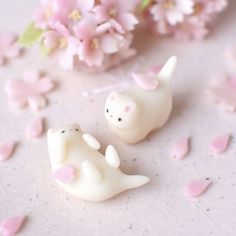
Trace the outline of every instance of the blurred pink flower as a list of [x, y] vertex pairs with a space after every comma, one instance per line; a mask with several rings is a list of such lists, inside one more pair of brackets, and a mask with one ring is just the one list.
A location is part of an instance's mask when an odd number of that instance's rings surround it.
[[66, 22], [67, 24], [72, 23], [77, 23], [85, 16], [91, 11], [94, 6], [95, 2], [95, 0], [56, 0], [60, 2], [59, 7], [60, 5], [60, 10], [63, 11], [66, 16]]
[[44, 33], [44, 44], [47, 48], [51, 49], [58, 48], [66, 48], [68, 39], [70, 36], [71, 35], [67, 28], [59, 22], [56, 22], [52, 24], [52, 29]]
[[156, 3], [151, 7], [150, 12], [153, 16], [154, 21], [166, 20], [169, 24], [174, 25], [184, 20], [184, 16], [192, 14], [194, 9], [193, 8], [194, 4], [193, 0], [159, 0], [161, 1], [156, 1]]
[[9, 99], [10, 104], [16, 107], [20, 108], [28, 105], [32, 110], [37, 110], [46, 106], [46, 100], [44, 96], [42, 96], [52, 90], [55, 86], [53, 82], [49, 77], [45, 76], [41, 76], [39, 72], [38, 71], [30, 70], [31, 71], [26, 71], [21, 80], [13, 80], [7, 81], [7, 82], [4, 89]]
[[79, 58], [90, 66], [95, 66], [93, 65], [99, 66], [102, 64], [104, 57], [104, 53], [107, 54], [112, 54], [118, 51], [119, 49], [119, 38], [117, 38], [117, 34], [113, 33], [107, 33], [104, 28], [103, 30], [103, 25], [97, 26], [95, 19], [91, 17], [87, 17], [86, 20], [84, 20], [74, 29], [76, 37], [76, 38], [80, 39], [81, 43], [80, 47], [79, 48]]
[[230, 77], [225, 74], [221, 74], [214, 77], [211, 85], [206, 92], [208, 99], [214, 103], [218, 104], [226, 111], [231, 112], [235, 112], [236, 110], [236, 78], [234, 77]]
[[37, 27], [43, 30], [49, 29], [50, 28], [52, 24], [59, 21], [60, 23], [65, 24], [67, 23], [67, 18], [68, 18], [65, 10], [64, 7], [65, 0], [41, 0], [41, 5], [35, 12], [33, 16], [33, 19]]
[[191, 39], [199, 40], [203, 39], [208, 33], [208, 28], [207, 30], [205, 22], [196, 17], [192, 16], [190, 17], [186, 17], [186, 20], [185, 18], [184, 22], [178, 24], [172, 29], [173, 37], [177, 40], [184, 41], [193, 40]]
[[227, 5], [227, 0], [207, 0], [209, 1], [203, 0], [194, 0], [194, 10], [193, 15], [206, 22], [208, 22], [214, 19], [215, 16], [219, 13], [224, 10]]
[[18, 57], [19, 56], [21, 52], [21, 48], [15, 44], [17, 37], [13, 34], [8, 33], [4, 34], [0, 34], [0, 66], [4, 64], [7, 60]]
[[[128, 0], [130, 1], [124, 0], [101, 0], [101, 5], [96, 6], [93, 10], [95, 14], [98, 21], [99, 22], [106, 22], [112, 20], [112, 22], [121, 25], [124, 30], [129, 31], [133, 30], [136, 24], [138, 24], [138, 20], [133, 13], [135, 8], [136, 2], [135, 0]], [[114, 25], [117, 30], [118, 25]]]

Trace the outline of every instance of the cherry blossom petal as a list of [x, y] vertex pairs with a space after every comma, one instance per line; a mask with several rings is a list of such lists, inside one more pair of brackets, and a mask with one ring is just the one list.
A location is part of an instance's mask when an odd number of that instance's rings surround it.
[[106, 35], [106, 37], [105, 35], [101, 41], [101, 45], [102, 49], [105, 53], [109, 54], [117, 52], [119, 48], [118, 49], [118, 45], [117, 40], [108, 35]]
[[69, 183], [73, 181], [75, 179], [76, 175], [76, 171], [73, 167], [69, 166], [64, 166], [55, 171], [53, 173], [54, 178], [61, 182], [65, 183]]
[[23, 80], [29, 82], [34, 82], [39, 80], [40, 78], [40, 73], [36, 70], [28, 70], [24, 73], [23, 78]]
[[39, 95], [36, 95], [28, 97], [28, 99], [27, 99], [29, 107], [34, 111], [35, 111], [39, 110], [43, 108], [47, 105], [47, 101], [46, 100], [43, 96]]
[[141, 74], [133, 73], [131, 74], [134, 80], [139, 87], [145, 90], [154, 90], [158, 87], [159, 83], [158, 80], [153, 77]]
[[46, 77], [44, 77], [41, 79], [40, 80], [38, 83], [38, 90], [40, 93], [44, 93], [43, 94], [53, 90], [55, 86], [54, 82], [48, 77], [44, 76]]
[[0, 232], [2, 236], [13, 236], [18, 232], [19, 232], [23, 225], [26, 218], [25, 216], [18, 216], [20, 217], [15, 217], [4, 220], [0, 225]]
[[124, 13], [119, 16], [119, 21], [121, 25], [122, 25], [125, 30], [129, 31], [134, 30], [136, 24], [138, 24], [138, 20], [133, 14], [129, 13]]
[[180, 140], [171, 148], [170, 152], [170, 156], [175, 159], [180, 160], [186, 157], [189, 152], [189, 138], [184, 138]]
[[186, 196], [192, 198], [198, 197], [204, 193], [210, 185], [213, 182], [207, 178], [208, 179], [202, 180], [195, 180], [190, 182], [185, 186], [183, 191]]
[[26, 133], [28, 137], [33, 138], [37, 138], [42, 135], [42, 134], [44, 130], [44, 119], [40, 117], [36, 117], [38, 118], [33, 119], [28, 125], [26, 129]]
[[99, 5], [93, 8], [93, 12], [95, 13], [95, 16], [99, 23], [100, 22], [106, 21], [108, 16], [107, 15], [107, 11], [106, 7], [103, 6], [103, 5]]
[[217, 136], [219, 137], [214, 138], [210, 145], [210, 150], [212, 154], [219, 154], [224, 152], [227, 148], [229, 144], [230, 139], [230, 135], [228, 134], [224, 134], [226, 135]]
[[47, 31], [44, 35], [44, 46], [50, 49], [53, 49], [57, 47], [59, 43], [59, 39], [60, 41], [59, 37], [60, 37], [58, 33], [59, 32], [53, 31]]
[[88, 0], [84, 1], [78, 0], [77, 3], [77, 5], [81, 12], [85, 14], [86, 13], [87, 13], [93, 8], [95, 1], [96, 0]]
[[10, 158], [12, 155], [14, 151], [15, 145], [16, 147], [16, 142], [15, 142], [9, 141], [11, 142], [7, 142], [1, 145], [0, 146], [0, 162], [3, 161], [4, 161]]

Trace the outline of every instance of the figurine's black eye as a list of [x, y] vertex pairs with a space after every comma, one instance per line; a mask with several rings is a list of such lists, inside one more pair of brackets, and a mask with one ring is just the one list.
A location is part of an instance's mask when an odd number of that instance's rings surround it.
[[118, 118], [118, 121], [121, 122], [123, 120], [120, 118]]
[[61, 132], [62, 134], [65, 133], [65, 130], [62, 130]]
[[109, 111], [110, 110], [106, 109], [106, 112], [109, 113]]
[[78, 128], [75, 129], [78, 133], [79, 129]]

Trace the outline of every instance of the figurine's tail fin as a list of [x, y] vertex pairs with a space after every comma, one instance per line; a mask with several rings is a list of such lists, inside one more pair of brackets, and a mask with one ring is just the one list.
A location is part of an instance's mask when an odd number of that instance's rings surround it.
[[164, 65], [160, 71], [157, 78], [158, 78], [158, 80], [166, 82], [170, 82], [170, 81], [172, 77], [177, 64], [177, 57], [175, 56], [171, 56], [168, 60]]
[[141, 186], [149, 182], [149, 178], [145, 176], [137, 175], [128, 175], [126, 179], [125, 178], [126, 187], [129, 189], [136, 188]]

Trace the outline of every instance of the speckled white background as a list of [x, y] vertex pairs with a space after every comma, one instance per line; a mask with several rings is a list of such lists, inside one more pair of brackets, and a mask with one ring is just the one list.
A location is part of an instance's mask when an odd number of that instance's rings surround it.
[[[230, 7], [217, 22], [212, 35], [204, 42], [178, 43], [171, 40], [155, 40], [143, 30], [138, 31], [135, 44], [141, 54], [120, 67], [102, 75], [87, 75], [76, 72], [72, 73], [65, 73], [57, 67], [55, 61], [42, 59], [36, 50], [29, 51], [22, 59], [12, 62], [9, 67], [0, 68], [0, 89], [7, 79], [19, 78], [23, 71], [29, 67], [42, 69], [49, 72], [58, 82], [58, 89], [50, 95], [50, 105], [38, 114], [47, 118], [48, 126], [56, 127], [63, 124], [79, 122], [86, 131], [91, 133], [101, 140], [104, 150], [107, 144], [112, 143], [118, 148], [121, 156], [123, 170], [129, 173], [140, 173], [151, 177], [151, 182], [144, 187], [123, 193], [108, 201], [101, 203], [94, 203], [84, 202], [66, 194], [51, 179], [45, 136], [37, 141], [26, 140], [24, 130], [26, 125], [36, 115], [27, 110], [20, 112], [14, 112], [9, 109], [6, 97], [1, 88], [0, 95], [0, 142], [10, 139], [18, 139], [20, 143], [13, 158], [0, 165], [0, 220], [12, 216], [23, 214], [28, 214], [29, 218], [27, 223], [19, 235], [30, 236], [117, 236], [121, 235], [180, 236], [190, 235], [195, 236], [236, 236], [236, 144], [234, 138], [226, 153], [218, 157], [209, 156], [208, 148], [210, 140], [217, 135], [225, 132], [229, 132], [236, 137], [236, 114], [228, 114], [221, 111], [215, 106], [206, 102], [204, 92], [211, 74], [222, 69], [222, 53], [226, 44], [235, 43], [236, 33], [235, 21], [236, 1], [232, 0]], [[161, 63], [174, 53], [179, 57], [179, 63], [173, 83], [174, 101], [175, 107], [168, 125], [159, 132], [151, 136], [141, 144], [130, 146], [124, 144], [111, 135], [107, 127], [103, 114], [103, 106], [106, 93], [84, 99], [80, 94], [84, 91], [90, 91], [94, 88], [118, 82], [127, 77], [133, 68], [149, 66], [157, 63]], [[38, 0], [0, 0], [0, 30], [21, 31], [30, 19], [32, 11], [38, 4]], [[185, 183], [191, 179], [209, 177], [213, 180], [213, 184], [207, 192], [197, 200], [189, 201], [182, 195], [182, 189]], [[171, 144], [181, 137], [187, 135], [192, 136], [191, 153], [187, 159], [178, 162], [170, 159], [168, 155]]]

